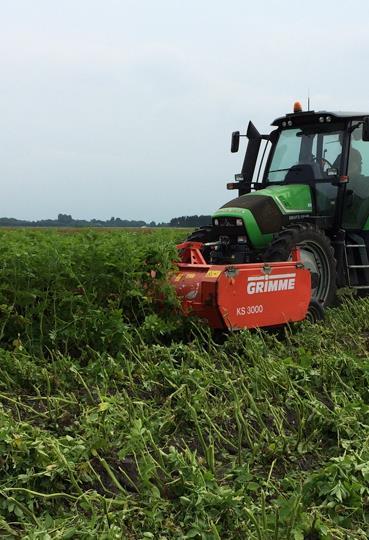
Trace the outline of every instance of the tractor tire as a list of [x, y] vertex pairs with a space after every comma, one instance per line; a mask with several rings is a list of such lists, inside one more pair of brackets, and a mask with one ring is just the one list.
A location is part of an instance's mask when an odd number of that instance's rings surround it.
[[205, 226], [194, 230], [187, 238], [186, 241], [201, 242], [205, 243], [213, 241], [213, 236], [214, 236], [212, 227], [210, 226]]
[[308, 309], [305, 319], [306, 320], [314, 324], [320, 321], [323, 321], [325, 317], [324, 309], [321, 304], [317, 301], [315, 300], [311, 300]]
[[302, 263], [311, 271], [312, 285], [312, 300], [320, 303], [323, 308], [327, 307], [333, 304], [336, 292], [336, 262], [333, 249], [329, 239], [321, 229], [315, 227], [309, 223], [300, 223], [291, 225], [281, 230], [274, 238], [272, 242], [266, 249], [262, 258], [266, 262], [286, 261], [290, 259], [292, 250], [297, 246], [300, 247]]
[[[218, 239], [214, 234], [214, 229], [210, 226], [204, 226], [197, 229], [190, 234], [186, 239], [186, 241], [191, 242], [201, 242], [203, 243], [212, 242]], [[204, 246], [201, 251], [204, 258], [208, 263], [210, 258], [211, 247], [207, 246]]]

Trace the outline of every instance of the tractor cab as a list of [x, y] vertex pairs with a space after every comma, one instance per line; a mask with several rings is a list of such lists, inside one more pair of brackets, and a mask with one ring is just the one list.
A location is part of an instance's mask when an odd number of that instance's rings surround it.
[[[294, 206], [296, 218], [310, 220], [326, 229], [336, 229], [342, 226], [347, 229], [369, 229], [369, 146], [367, 129], [369, 113], [350, 113], [319, 111], [302, 111], [298, 102], [293, 113], [277, 119], [271, 124], [277, 128], [268, 135], [260, 135], [254, 126], [250, 123], [247, 133], [249, 143], [241, 174], [236, 175], [237, 182], [228, 184], [228, 189], [238, 189], [240, 196], [267, 188], [272, 189], [277, 201], [283, 204], [283, 200], [279, 200], [278, 192], [283, 193], [282, 199], [286, 197], [286, 191], [280, 187], [290, 185], [288, 203]], [[232, 139], [232, 151], [236, 150], [239, 132], [234, 132]], [[301, 190], [296, 190], [295, 185], [305, 185], [305, 197], [301, 198]], [[262, 141], [264, 141], [263, 156], [258, 156]], [[290, 208], [281, 209], [283, 213], [290, 213]]]

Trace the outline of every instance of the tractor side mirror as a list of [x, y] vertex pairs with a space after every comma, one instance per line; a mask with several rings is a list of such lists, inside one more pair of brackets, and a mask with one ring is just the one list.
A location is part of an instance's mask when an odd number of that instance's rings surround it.
[[239, 131], [236, 131], [232, 133], [231, 146], [231, 152], [234, 153], [238, 152], [239, 149], [240, 133]]
[[363, 121], [362, 136], [362, 140], [368, 142], [369, 140], [369, 117], [364, 117]]

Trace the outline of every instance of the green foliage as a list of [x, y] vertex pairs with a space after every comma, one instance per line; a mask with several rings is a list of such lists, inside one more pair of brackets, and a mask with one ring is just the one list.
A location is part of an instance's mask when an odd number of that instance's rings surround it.
[[165, 539], [336, 540], [368, 538], [369, 504], [369, 340], [369, 300], [351, 301], [329, 312], [326, 322], [315, 326], [305, 323], [289, 328], [281, 338], [272, 333], [243, 331], [215, 340], [208, 328], [180, 317], [167, 277], [172, 267], [178, 233], [169, 231], [146, 234], [116, 232], [67, 234], [12, 231], [0, 233], [0, 325], [0, 538], [21, 539]]
[[[59, 350], [78, 357], [89, 349], [114, 354], [121, 350], [132, 331], [132, 327], [142, 326], [156, 339], [157, 329], [160, 334], [180, 329], [180, 325], [173, 315], [176, 299], [165, 281], [165, 277], [172, 267], [176, 254], [173, 241], [168, 234], [160, 233], [145, 235], [137, 233], [102, 233], [58, 234], [54, 232], [17, 232], [0, 233], [0, 269], [2, 278], [0, 285], [0, 335], [4, 346], [10, 348], [17, 346], [41, 355], [53, 350]], [[154, 319], [155, 310], [159, 310], [161, 315], [160, 324]]]

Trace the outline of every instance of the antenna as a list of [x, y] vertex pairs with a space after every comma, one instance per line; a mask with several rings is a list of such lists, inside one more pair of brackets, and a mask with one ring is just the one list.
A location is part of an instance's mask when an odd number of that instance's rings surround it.
[[310, 90], [308, 87], [308, 104], [307, 108], [309, 112], [310, 110]]

